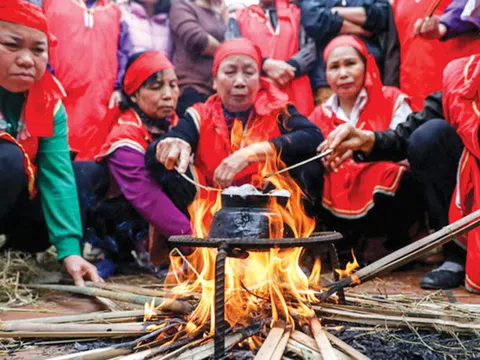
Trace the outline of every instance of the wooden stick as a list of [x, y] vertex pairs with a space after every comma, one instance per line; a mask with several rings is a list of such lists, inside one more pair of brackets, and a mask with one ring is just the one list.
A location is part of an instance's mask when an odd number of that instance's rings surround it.
[[369, 360], [369, 358], [358, 351], [337, 337], [330, 333], [329, 332], [325, 331], [325, 333], [327, 337], [333, 345], [337, 346], [338, 348], [346, 354], [352, 357], [353, 360]]
[[268, 335], [255, 357], [254, 360], [270, 360], [275, 350], [279, 344], [282, 337], [285, 331], [284, 327], [273, 327], [268, 334]]
[[92, 350], [65, 355], [49, 359], [50, 360], [104, 360], [119, 356], [124, 356], [132, 353], [134, 349], [137, 345], [139, 343], [155, 337], [162, 332], [165, 331], [165, 327], [152, 332], [133, 341], [128, 342], [120, 344], [113, 345], [105, 348]]
[[352, 322], [371, 325], [375, 325], [390, 326], [396, 328], [404, 328], [410, 325], [424, 329], [436, 329], [440, 327], [449, 328], [455, 332], [468, 333], [476, 333], [480, 331], [480, 323], [470, 322], [470, 321], [462, 323], [461, 322], [439, 319], [402, 316], [398, 316], [377, 314], [373, 308], [371, 312], [353, 311], [349, 311], [340, 309], [324, 308], [320, 306], [313, 306], [312, 308], [318, 312], [323, 313], [322, 317], [335, 320]]
[[281, 360], [285, 351], [286, 348], [291, 335], [291, 329], [286, 329], [281, 338], [274, 352], [270, 358], [270, 360]]
[[339, 281], [327, 285], [332, 287], [321, 297], [325, 298], [342, 288], [349, 286], [354, 286], [374, 278], [383, 273], [397, 268], [416, 259], [434, 248], [441, 246], [462, 234], [479, 226], [480, 224], [480, 210], [478, 210], [441, 229], [390, 254], [382, 258], [359, 270], [354, 274]]
[[91, 287], [107, 290], [133, 293], [141, 295], [156, 297], [160, 297], [160, 298], [170, 295], [165, 293], [165, 291], [161, 290], [147, 289], [135, 286], [119, 284], [111, 283], [90, 282], [86, 282], [86, 286]]
[[[292, 333], [287, 345], [287, 349], [292, 350], [297, 353], [301, 356], [307, 359], [320, 359], [321, 355], [316, 342], [313, 338], [306, 334], [295, 329]], [[334, 348], [334, 352], [337, 360], [349, 360], [350, 358], [338, 350]]]
[[323, 359], [333, 360], [337, 359], [334, 353], [333, 348], [327, 337], [325, 333], [326, 332], [322, 327], [318, 318], [314, 317], [310, 319], [310, 324], [314, 337], [319, 349]]
[[92, 331], [86, 332], [82, 331], [74, 332], [37, 332], [33, 331], [15, 332], [0, 332], [0, 338], [13, 338], [17, 339], [26, 338], [70, 338], [102, 338], [119, 337], [123, 337], [138, 336], [146, 333], [146, 331], [128, 331], [123, 330], [119, 331], [111, 331], [107, 332], [103, 331]]
[[331, 149], [327, 149], [327, 150], [310, 158], [293, 165], [280, 170], [273, 173], [267, 174], [263, 178], [267, 178], [278, 175], [285, 172], [290, 170], [304, 165], [308, 163], [322, 158], [332, 153], [334, 151]]
[[223, 192], [223, 189], [206, 186], [199, 183], [187, 176], [186, 174], [179, 171], [177, 166], [174, 166], [175, 169], [181, 177], [182, 177], [187, 181], [192, 184], [207, 191]]
[[120, 332], [120, 331], [145, 333], [147, 328], [151, 324], [143, 322], [139, 323], [109, 324], [46, 324], [35, 322], [31, 323], [0, 323], [0, 331], [7, 333], [8, 332], [69, 332]]
[[5, 323], [9, 324], [28, 323], [38, 322], [46, 324], [49, 323], [73, 323], [77, 322], [98, 321], [112, 320], [126, 318], [126, 319], [144, 317], [144, 310], [132, 310], [134, 311], [108, 312], [97, 312], [88, 314], [76, 315], [58, 316], [54, 317], [36, 318], [16, 320], [6, 321]]
[[27, 287], [31, 288], [58, 291], [63, 291], [90, 296], [99, 296], [111, 299], [142, 305], [146, 303], [151, 303], [153, 299], [155, 304], [160, 310], [164, 310], [182, 314], [193, 312], [193, 306], [186, 302], [177, 300], [150, 297], [148, 296], [133, 294], [125, 292], [115, 292], [101, 289], [68, 285], [38, 284], [28, 284]]

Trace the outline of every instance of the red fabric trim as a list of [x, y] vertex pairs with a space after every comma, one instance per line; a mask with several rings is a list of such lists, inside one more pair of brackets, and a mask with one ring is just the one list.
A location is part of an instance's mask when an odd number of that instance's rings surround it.
[[162, 70], [169, 68], [175, 68], [164, 54], [160, 51], [148, 51], [135, 60], [128, 69], [125, 75], [123, 83], [125, 94], [131, 95], [152, 75]]
[[231, 39], [224, 42], [216, 49], [214, 56], [214, 61], [212, 71], [213, 76], [215, 76], [217, 72], [218, 68], [223, 60], [232, 55], [244, 55], [250, 57], [255, 60], [258, 66], [259, 71], [261, 71], [262, 58], [262, 54], [260, 48], [252, 43], [250, 40], [243, 38], [239, 38], [237, 39]]
[[35, 177], [36, 169], [32, 162], [30, 157], [26, 150], [20, 142], [19, 142], [9, 134], [4, 132], [0, 132], [0, 139], [11, 142], [19, 147], [23, 153], [24, 159], [24, 165], [25, 169], [28, 179], [28, 189], [30, 198], [34, 198], [36, 194], [35, 181]]

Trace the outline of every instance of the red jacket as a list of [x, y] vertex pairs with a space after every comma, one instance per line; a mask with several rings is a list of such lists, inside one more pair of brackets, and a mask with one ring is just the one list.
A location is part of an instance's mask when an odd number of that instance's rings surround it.
[[[374, 205], [374, 193], [380, 193], [393, 196], [398, 188], [402, 176], [407, 167], [391, 162], [358, 163], [350, 159], [336, 172], [329, 172], [324, 174], [324, 187], [322, 199], [322, 206], [338, 217], [353, 219], [363, 217]], [[393, 115], [400, 103], [406, 97], [399, 89], [392, 87], [383, 87], [383, 95], [379, 98], [372, 98], [373, 92], [369, 93], [368, 101], [361, 113], [356, 126], [364, 130], [381, 131], [388, 129]], [[324, 109], [324, 105], [319, 105], [310, 117], [311, 121], [320, 127], [325, 137], [338, 126], [344, 123], [333, 114], [327, 114]]]
[[[276, 6], [278, 17], [278, 21], [277, 32], [272, 27], [270, 21], [262, 8], [258, 5], [254, 5], [236, 12], [236, 18], [239, 25], [242, 36], [250, 40], [261, 49], [262, 56], [273, 59], [285, 61], [289, 59], [299, 51], [300, 25], [300, 9], [296, 6], [284, 0], [276, 0]], [[305, 74], [293, 80], [290, 85], [283, 90], [287, 92], [290, 100], [296, 107], [299, 112], [307, 116], [313, 111], [314, 103], [309, 77]]]
[[[443, 81], [443, 108], [446, 120], [454, 127], [461, 138], [465, 148], [459, 164], [457, 177], [458, 181], [451, 205], [450, 212], [450, 220], [454, 221], [480, 208], [480, 146], [479, 141], [480, 119], [480, 100], [479, 96], [480, 84], [480, 55], [474, 55], [453, 61], [445, 69]], [[467, 244], [466, 283], [473, 289], [480, 293], [480, 228], [476, 228], [468, 233], [468, 240], [463, 239]]]

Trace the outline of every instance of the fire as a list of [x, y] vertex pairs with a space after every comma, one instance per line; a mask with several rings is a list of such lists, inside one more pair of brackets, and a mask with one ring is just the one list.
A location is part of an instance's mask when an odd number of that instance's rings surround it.
[[[295, 327], [296, 320], [310, 318], [315, 313], [308, 305], [319, 301], [309, 287], [315, 277], [314, 283], [319, 285], [320, 262], [316, 263], [314, 274], [309, 279], [300, 266], [300, 258], [302, 254], [302, 248], [272, 249], [260, 252], [250, 251], [247, 259], [227, 258], [225, 268], [225, 319], [231, 325], [247, 325], [254, 319], [264, 319], [271, 318], [270, 326], [281, 320]], [[201, 331], [209, 324], [209, 333], [213, 334], [215, 328], [214, 317], [214, 282], [216, 249], [198, 248], [189, 256], [171, 256], [170, 274], [164, 282], [168, 285], [174, 284], [173, 293], [180, 295], [200, 293], [200, 300], [185, 329], [189, 333]], [[315, 229], [315, 220], [306, 215], [302, 202], [303, 192], [293, 179], [287, 174], [287, 173], [267, 179], [275, 189], [284, 189], [289, 191], [291, 196], [286, 206], [279, 205], [273, 197], [268, 206], [271, 211], [278, 213], [281, 217], [269, 216], [270, 238], [281, 238], [287, 232], [297, 238], [308, 238]], [[197, 198], [189, 209], [194, 237], [207, 238], [213, 216], [221, 207], [221, 194], [217, 193], [214, 199]], [[257, 188], [264, 188], [263, 183], [264, 175], [275, 172], [282, 164], [277, 156], [267, 160], [254, 182]]]
[[145, 322], [150, 320], [152, 317], [156, 316], [155, 307], [155, 299], [153, 298], [151, 302], [151, 303], [146, 302], [145, 304], [144, 317], [143, 321]]
[[339, 274], [340, 278], [341, 279], [342, 279], [349, 276], [353, 274], [353, 272], [359, 268], [360, 267], [354, 254], [353, 249], [351, 251], [353, 262], [348, 262], [345, 270], [339, 269], [335, 269], [335, 271]]

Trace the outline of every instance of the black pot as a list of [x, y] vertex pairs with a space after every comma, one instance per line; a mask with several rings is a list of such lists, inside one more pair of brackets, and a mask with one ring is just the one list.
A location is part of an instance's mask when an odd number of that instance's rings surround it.
[[[275, 199], [280, 205], [285, 206], [289, 197], [270, 195], [253, 195], [243, 196], [222, 194], [222, 207], [214, 216], [211, 224], [209, 236], [213, 238], [270, 238], [270, 221], [274, 222], [283, 229], [283, 221], [280, 214], [268, 208], [269, 202]], [[283, 230], [279, 236], [283, 237]]]

